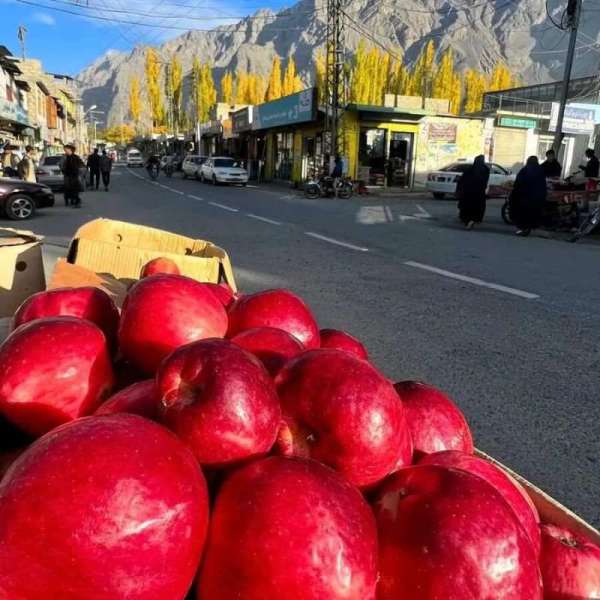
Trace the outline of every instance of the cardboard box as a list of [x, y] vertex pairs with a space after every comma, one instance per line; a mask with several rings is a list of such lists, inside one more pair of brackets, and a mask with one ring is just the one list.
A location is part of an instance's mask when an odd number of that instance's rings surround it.
[[43, 238], [29, 231], [24, 231], [7, 228], [0, 228], [0, 317], [7, 317], [12, 316], [18, 306], [29, 296], [34, 293], [45, 289], [45, 279], [41, 248]]
[[80, 266], [102, 275], [108, 275], [128, 285], [138, 279], [142, 266], [154, 258], [167, 257], [177, 264], [182, 274], [199, 281], [217, 283], [224, 281], [237, 291], [231, 263], [226, 252], [209, 241], [194, 239], [153, 228], [109, 219], [96, 219], [85, 224], [77, 231], [70, 245], [67, 256], [67, 262]]

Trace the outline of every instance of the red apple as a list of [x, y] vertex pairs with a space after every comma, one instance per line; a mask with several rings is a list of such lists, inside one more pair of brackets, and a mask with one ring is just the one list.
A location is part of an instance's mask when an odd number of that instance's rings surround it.
[[514, 511], [527, 533], [538, 556], [540, 552], [539, 516], [535, 507], [529, 496], [518, 482], [504, 471], [495, 465], [479, 457], [462, 452], [449, 450], [423, 456], [418, 462], [419, 465], [435, 465], [454, 468], [466, 471], [483, 478], [499, 492]]
[[541, 535], [542, 545], [540, 563], [544, 588], [544, 600], [584, 600], [600, 598], [600, 547], [582, 536], [566, 528], [551, 524], [542, 524], [541, 529]]
[[143, 266], [140, 274], [140, 278], [144, 278], [150, 276], [158, 274], [165, 274], [180, 275], [180, 270], [177, 264], [171, 259], [164, 257], [160, 257], [151, 260]]
[[101, 330], [90, 321], [72, 317], [49, 317], [26, 323], [15, 330], [0, 347], [0, 412], [18, 427], [29, 434], [38, 436], [61, 424], [93, 412], [110, 391], [114, 379], [105, 337]]
[[15, 460], [24, 452], [26, 448], [20, 448], [16, 449], [0, 451], [0, 482], [4, 475]]
[[542, 600], [541, 578], [534, 549], [527, 535], [509, 506], [492, 486], [481, 478], [467, 472], [439, 466], [413, 466], [398, 471], [384, 483], [374, 503], [379, 535], [379, 567], [378, 600], [432, 600], [438, 598], [446, 600], [483, 599]]
[[319, 348], [319, 331], [315, 319], [307, 305], [297, 296], [285, 289], [274, 289], [244, 296], [236, 301], [229, 309], [229, 324], [228, 337], [233, 337], [243, 331], [258, 327], [273, 327], [286, 331], [295, 337], [307, 348]]
[[104, 415], [120, 413], [125, 413], [136, 414], [153, 420], [157, 418], [158, 414], [158, 397], [154, 379], [150, 379], [135, 383], [121, 390], [112, 396], [102, 404], [95, 412], [96, 415]]
[[458, 450], [469, 453], [473, 453], [474, 449], [472, 437], [469, 427], [462, 413], [449, 397], [433, 386], [414, 381], [401, 381], [394, 386], [401, 399], [406, 410], [408, 424], [411, 432], [416, 454], [431, 453], [446, 450]]
[[297, 338], [283, 330], [270, 327], [260, 327], [244, 331], [231, 338], [232, 342], [250, 352], [260, 359], [270, 374], [274, 377], [287, 361], [297, 355], [304, 351], [304, 347]]
[[217, 497], [212, 515], [203, 567], [200, 572], [197, 594], [198, 600], [272, 600], [279, 598], [289, 600], [371, 600], [375, 598], [377, 547], [376, 534], [372, 513], [358, 491], [332, 470], [313, 461], [272, 457], [254, 462], [238, 470], [226, 480]]
[[135, 415], [121, 414], [81, 419], [58, 428], [37, 441], [11, 466], [0, 484], [0, 596], [7, 599], [106, 600], [110, 599], [147, 600], [182, 600], [190, 586], [201, 557], [208, 521], [208, 503], [206, 485], [201, 471], [189, 450], [174, 436], [159, 425]]
[[141, 280], [132, 286], [124, 302], [119, 330], [119, 339], [121, 351], [127, 359], [147, 373], [154, 373], [164, 358], [179, 346], [201, 339], [224, 336], [227, 330], [227, 315], [222, 305], [207, 286], [187, 277], [176, 275], [156, 275]]
[[320, 347], [323, 348], [337, 349], [349, 352], [361, 359], [368, 360], [368, 354], [366, 349], [362, 343], [359, 340], [348, 333], [343, 331], [332, 329], [320, 329]]
[[400, 467], [410, 464], [412, 456], [412, 444], [403, 408], [391, 383], [367, 362], [341, 350], [320, 349], [306, 352], [288, 362], [275, 379], [282, 406], [283, 421], [278, 440], [278, 450], [286, 455], [314, 458], [338, 470], [352, 483], [361, 487], [373, 485]]
[[162, 364], [157, 374], [157, 388], [161, 406], [161, 421], [174, 432], [189, 446], [199, 462], [206, 465], [222, 466], [268, 452], [274, 444], [281, 418], [281, 411], [273, 382], [260, 362], [253, 356], [229, 341], [216, 339], [202, 341], [187, 345], [173, 352]]
[[212, 291], [225, 308], [232, 304], [234, 300], [234, 293], [232, 289], [225, 283], [218, 284], [206, 282], [204, 284]]
[[116, 337], [119, 320], [119, 312], [115, 304], [108, 294], [99, 288], [91, 287], [81, 287], [77, 288], [58, 288], [33, 294], [18, 308], [14, 316], [14, 324], [15, 328], [27, 322], [44, 317], [71, 316], [89, 320], [98, 326], [104, 333], [111, 347], [116, 341]]

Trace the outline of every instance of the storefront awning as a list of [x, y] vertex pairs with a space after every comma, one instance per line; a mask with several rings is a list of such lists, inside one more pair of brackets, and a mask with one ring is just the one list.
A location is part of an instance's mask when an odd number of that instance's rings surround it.
[[359, 119], [364, 120], [394, 121], [409, 122], [419, 122], [423, 117], [435, 115], [432, 111], [421, 109], [408, 109], [392, 107], [379, 106], [355, 104], [349, 104], [346, 110], [359, 113]]

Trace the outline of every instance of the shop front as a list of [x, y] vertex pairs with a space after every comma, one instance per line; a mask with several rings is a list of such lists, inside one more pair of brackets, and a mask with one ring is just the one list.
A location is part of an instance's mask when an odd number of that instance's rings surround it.
[[217, 120], [212, 120], [200, 124], [198, 128], [200, 137], [199, 152], [201, 155], [208, 156], [219, 156], [223, 151], [223, 126], [221, 121]]
[[[314, 127], [317, 116], [316, 89], [312, 88], [277, 100], [254, 107], [252, 130], [256, 136], [264, 135], [264, 158], [265, 164], [264, 175], [266, 180], [293, 181], [297, 183], [303, 179], [309, 168], [304, 158], [310, 151], [313, 162], [316, 152], [316, 131], [307, 131], [312, 123]], [[257, 147], [259, 162], [262, 155]]]

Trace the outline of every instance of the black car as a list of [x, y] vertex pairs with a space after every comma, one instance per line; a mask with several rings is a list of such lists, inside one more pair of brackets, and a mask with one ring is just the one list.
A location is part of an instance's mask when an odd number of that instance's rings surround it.
[[0, 178], [0, 212], [2, 212], [9, 218], [15, 220], [22, 220], [30, 218], [38, 208], [52, 207], [54, 204], [54, 195], [51, 189], [47, 186], [42, 184], [26, 182], [18, 179], [8, 178]]

